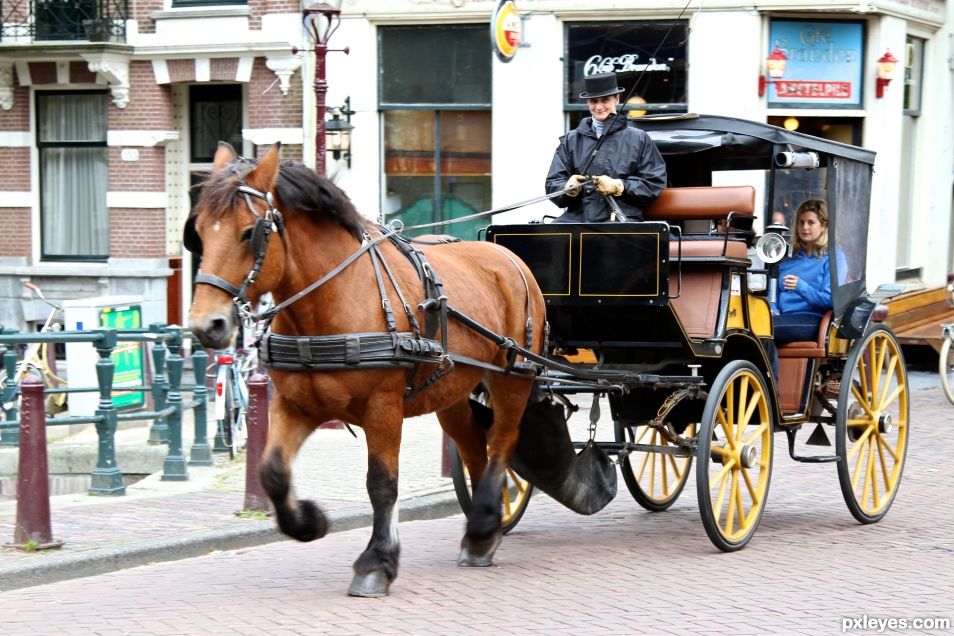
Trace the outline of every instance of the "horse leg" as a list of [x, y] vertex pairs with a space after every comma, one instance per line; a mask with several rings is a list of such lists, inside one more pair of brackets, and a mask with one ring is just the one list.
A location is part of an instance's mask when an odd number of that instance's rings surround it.
[[310, 541], [323, 537], [328, 531], [329, 521], [326, 515], [312, 500], [296, 500], [291, 483], [291, 465], [302, 444], [314, 427], [305, 418], [289, 416], [281, 396], [275, 396], [269, 411], [270, 422], [268, 440], [259, 469], [260, 480], [264, 489], [272, 501], [279, 529], [286, 535], [303, 542]]
[[400, 544], [398, 532], [398, 465], [403, 415], [399, 404], [393, 411], [398, 415], [378, 418], [373, 425], [364, 426], [368, 450], [367, 488], [373, 511], [372, 533], [368, 545], [352, 566], [355, 573], [348, 591], [348, 595], [363, 597], [382, 597], [388, 594], [390, 584], [397, 576], [400, 551]]
[[462, 541], [458, 565], [468, 567], [486, 567], [492, 565], [493, 556], [501, 541], [502, 499], [503, 488], [506, 482], [506, 471], [519, 436], [519, 424], [532, 386], [525, 380], [502, 379], [498, 376], [491, 376], [488, 384], [494, 411], [494, 421], [489, 432], [485, 453], [488, 459], [487, 468], [475, 487], [471, 511], [467, 521], [466, 531]]

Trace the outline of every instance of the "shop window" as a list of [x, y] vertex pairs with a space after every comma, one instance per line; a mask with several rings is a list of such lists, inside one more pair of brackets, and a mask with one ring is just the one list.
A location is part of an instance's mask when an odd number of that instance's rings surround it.
[[[383, 27], [379, 30], [380, 105], [384, 124], [384, 209], [386, 221], [398, 219], [407, 226], [444, 221], [489, 209], [491, 200], [491, 49], [485, 26]], [[408, 232], [408, 234], [445, 233], [468, 239], [476, 238], [478, 229], [488, 224], [487, 218]]]
[[587, 104], [577, 96], [584, 91], [584, 77], [595, 73], [616, 71], [619, 85], [625, 89], [620, 98], [631, 97], [623, 109], [634, 114], [687, 111], [687, 53], [688, 21], [640, 21], [636, 22], [569, 23], [566, 28], [565, 108], [570, 114], [570, 125], [574, 128], [582, 117], [588, 116]]
[[915, 116], [920, 115], [923, 73], [924, 39], [908, 36], [907, 38], [904, 65], [904, 91], [903, 102], [904, 114]]
[[107, 94], [103, 92], [37, 92], [36, 94], [37, 140], [39, 159], [41, 247], [42, 258], [48, 260], [83, 260], [104, 261], [108, 258], [109, 240], [108, 211], [106, 201], [108, 182], [108, 155], [106, 143], [107, 123]]

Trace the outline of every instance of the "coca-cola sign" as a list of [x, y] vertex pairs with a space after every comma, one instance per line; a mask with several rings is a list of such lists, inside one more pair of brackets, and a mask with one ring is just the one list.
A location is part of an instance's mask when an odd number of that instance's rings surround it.
[[639, 72], [670, 71], [670, 65], [658, 62], [655, 58], [649, 58], [648, 63], [639, 63], [639, 53], [627, 53], [619, 56], [610, 56], [594, 55], [588, 58], [584, 65], [584, 75], [588, 76], [593, 74], [611, 72], [619, 73], [630, 72]]

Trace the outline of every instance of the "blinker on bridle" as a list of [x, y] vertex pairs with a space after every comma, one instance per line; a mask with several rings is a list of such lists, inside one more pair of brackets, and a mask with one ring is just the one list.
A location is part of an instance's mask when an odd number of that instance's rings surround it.
[[[256, 281], [264, 261], [271, 232], [277, 231], [281, 236], [284, 232], [283, 215], [274, 205], [272, 193], [259, 191], [243, 183], [237, 189], [243, 195], [249, 210], [257, 219], [252, 231], [250, 246], [254, 259], [254, 264], [239, 288], [228, 281], [217, 276], [200, 272], [195, 277], [195, 284], [204, 283], [223, 290], [232, 297], [240, 318], [248, 329], [253, 327], [259, 317], [251, 310], [251, 303], [246, 294], [250, 286]], [[260, 215], [253, 204], [252, 197], [263, 200], [266, 205], [265, 214]]]

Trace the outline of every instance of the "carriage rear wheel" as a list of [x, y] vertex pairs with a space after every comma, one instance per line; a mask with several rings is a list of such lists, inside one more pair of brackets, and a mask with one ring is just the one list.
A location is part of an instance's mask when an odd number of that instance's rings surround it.
[[710, 539], [719, 549], [728, 552], [743, 548], [755, 533], [765, 507], [770, 482], [773, 454], [773, 413], [764, 376], [751, 362], [736, 360], [728, 364], [718, 375], [712, 385], [704, 411], [698, 440], [696, 477], [698, 498], [703, 524]]
[[[634, 451], [624, 457], [622, 461], [622, 473], [623, 479], [632, 495], [639, 505], [652, 512], [659, 512], [668, 509], [678, 498], [688, 480], [692, 463], [692, 456], [682, 457], [662, 452]], [[629, 442], [648, 445], [674, 447], [656, 428], [643, 424], [630, 425], [617, 421], [615, 425], [616, 442]], [[685, 430], [685, 436], [693, 437], [698, 429], [694, 423]]]
[[[954, 334], [950, 333], [946, 328], [944, 332], [943, 343], [940, 350], [939, 363], [939, 375], [942, 387], [949, 401], [954, 405], [954, 347], [952, 347], [952, 339], [954, 339]], [[950, 329], [954, 330], [954, 326], [950, 326]]]
[[[502, 533], [506, 534], [514, 528], [523, 516], [529, 504], [533, 491], [533, 485], [518, 475], [512, 468], [508, 466], [503, 491], [503, 514], [501, 522]], [[465, 515], [469, 515], [472, 505], [472, 495], [471, 484], [468, 472], [457, 450], [456, 444], [451, 441], [450, 461], [452, 477], [458, 501]]]
[[879, 324], [868, 329], [863, 339], [857, 340], [849, 352], [841, 384], [836, 422], [836, 452], [839, 457], [838, 472], [842, 494], [852, 515], [861, 523], [876, 523], [888, 512], [900, 484], [907, 449], [909, 412], [908, 387], [904, 361], [899, 344], [890, 330]]

